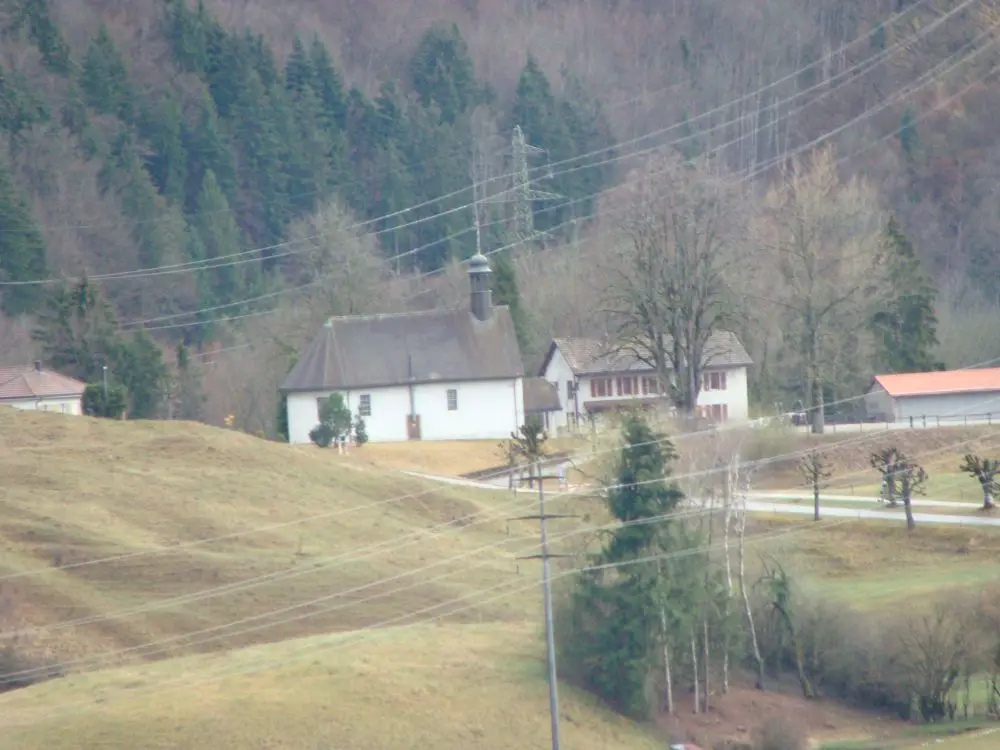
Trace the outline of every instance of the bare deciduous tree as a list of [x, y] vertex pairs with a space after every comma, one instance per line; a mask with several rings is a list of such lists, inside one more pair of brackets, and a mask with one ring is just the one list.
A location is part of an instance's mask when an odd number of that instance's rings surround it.
[[959, 468], [959, 470], [970, 475], [979, 482], [983, 495], [983, 510], [989, 510], [995, 507], [993, 500], [997, 484], [996, 477], [1000, 470], [1000, 461], [971, 454], [967, 454]]
[[800, 472], [813, 492], [814, 504], [814, 521], [820, 521], [820, 490], [825, 487], [831, 475], [827, 460], [814, 449], [806, 456], [802, 460], [799, 466]]
[[692, 413], [700, 390], [701, 370], [712, 353], [706, 350], [710, 334], [732, 323], [739, 296], [733, 283], [737, 272], [746, 271], [754, 262], [738, 252], [738, 240], [743, 229], [743, 202], [736, 186], [710, 176], [705, 165], [689, 166], [670, 156], [652, 160], [627, 186], [628, 193], [620, 224], [621, 240], [607, 260], [607, 309], [617, 321], [617, 347], [655, 369], [663, 390], [669, 394], [680, 413]]
[[765, 195], [762, 217], [756, 223], [756, 238], [771, 260], [767, 267], [775, 274], [774, 292], [767, 299], [785, 311], [787, 322], [797, 338], [794, 346], [804, 367], [808, 397], [813, 417], [813, 432], [823, 432], [823, 368], [831, 364], [838, 349], [865, 326], [873, 299], [886, 287], [885, 258], [880, 235], [883, 219], [875, 188], [856, 176], [845, 182], [840, 179], [831, 147], [814, 152], [808, 160], [795, 159], [783, 179]]

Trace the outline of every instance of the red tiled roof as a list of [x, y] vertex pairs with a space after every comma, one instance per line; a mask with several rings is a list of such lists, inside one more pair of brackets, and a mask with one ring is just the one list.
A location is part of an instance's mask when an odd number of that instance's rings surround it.
[[75, 379], [44, 369], [40, 371], [33, 366], [0, 367], [0, 401], [39, 398], [54, 398], [70, 396], [81, 396], [85, 390], [86, 384]]
[[945, 394], [956, 393], [1000, 391], [1000, 368], [984, 368], [949, 371], [940, 371], [921, 373], [907, 373], [876, 376], [874, 380], [892, 397]]

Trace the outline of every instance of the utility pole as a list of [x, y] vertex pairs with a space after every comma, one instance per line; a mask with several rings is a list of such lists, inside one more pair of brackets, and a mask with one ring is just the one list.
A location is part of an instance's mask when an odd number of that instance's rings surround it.
[[513, 189], [515, 206], [514, 211], [514, 233], [519, 243], [524, 244], [532, 240], [536, 234], [533, 221], [532, 200], [556, 200], [564, 197], [555, 193], [533, 189], [528, 166], [528, 154], [546, 154], [544, 149], [527, 144], [522, 130], [519, 125], [514, 125], [511, 146], [513, 165]]
[[108, 391], [107, 380], [107, 373], [108, 369], [107, 364], [102, 365], [103, 373], [103, 388], [104, 406], [107, 410]]
[[571, 557], [573, 556], [548, 553], [547, 520], [561, 518], [576, 518], [571, 514], [547, 514], [545, 510], [544, 479], [556, 479], [558, 475], [542, 475], [540, 456], [534, 455], [534, 479], [538, 479], [538, 492], [539, 514], [517, 517], [508, 520], [540, 520], [541, 554], [522, 556], [516, 559], [542, 559], [543, 595], [547, 653], [547, 670], [549, 689], [549, 702], [551, 725], [551, 750], [560, 750], [559, 713], [553, 615], [549, 559], [553, 557]]

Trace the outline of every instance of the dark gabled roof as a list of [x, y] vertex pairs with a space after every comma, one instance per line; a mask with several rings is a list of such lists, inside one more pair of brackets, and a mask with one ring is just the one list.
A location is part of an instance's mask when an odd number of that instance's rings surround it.
[[523, 397], [525, 413], [536, 413], [561, 410], [561, 404], [558, 391], [555, 385], [540, 377], [526, 378], [523, 382]]
[[489, 320], [484, 322], [473, 317], [467, 308], [380, 315], [336, 317], [327, 321], [282, 383], [281, 392], [313, 391], [398, 385], [415, 382], [509, 379], [523, 376], [523, 366], [512, 320], [507, 306], [496, 306]]
[[[646, 364], [627, 352], [616, 352], [614, 342], [588, 338], [559, 338], [554, 339], [540, 371], [545, 371], [556, 347], [560, 350], [573, 372], [578, 375], [629, 372], [647, 372], [652, 369]], [[705, 367], [735, 367], [752, 365], [752, 360], [735, 334], [727, 331], [716, 331], [710, 335], [705, 348]]]

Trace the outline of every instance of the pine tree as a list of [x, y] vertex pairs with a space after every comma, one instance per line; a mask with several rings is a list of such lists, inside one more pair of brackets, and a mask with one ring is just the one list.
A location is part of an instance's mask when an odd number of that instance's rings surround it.
[[198, 8], [195, 12], [188, 8], [186, 0], [168, 0], [164, 23], [164, 33], [169, 42], [173, 58], [180, 68], [186, 71], [200, 74], [206, 71], [208, 63], [208, 32], [205, 21], [207, 20], [203, 2], [199, 1]]
[[67, 89], [66, 97], [61, 112], [61, 125], [75, 135], [80, 136], [89, 123], [89, 119], [85, 103], [80, 95], [80, 91], [75, 83], [70, 83]]
[[314, 81], [314, 75], [306, 49], [300, 37], [296, 35], [292, 51], [286, 62], [284, 74], [286, 89], [295, 96], [300, 96], [306, 91], [312, 89]]
[[38, 325], [31, 336], [42, 345], [43, 356], [53, 369], [86, 382], [95, 382], [103, 377], [103, 366], [113, 363], [116, 352], [118, 322], [112, 306], [97, 287], [85, 278], [73, 284], [63, 285], [50, 294], [39, 314]]
[[205, 399], [200, 371], [196, 364], [192, 363], [188, 348], [182, 342], [176, 349], [176, 360], [177, 376], [176, 383], [175, 418], [183, 420], [201, 420]]
[[5, 131], [15, 137], [37, 123], [45, 122], [50, 119], [50, 112], [44, 101], [37, 93], [24, 75], [17, 71], [0, 66], [0, 130]]
[[129, 395], [129, 417], [133, 419], [151, 419], [160, 416], [160, 411], [170, 390], [170, 374], [163, 360], [162, 351], [148, 333], [143, 330], [136, 330], [128, 340], [119, 341], [116, 347], [113, 369], [117, 379], [126, 387]]
[[[685, 579], [662, 575], [662, 567], [654, 561], [638, 563], [631, 562], [691, 543], [669, 518], [684, 498], [676, 483], [668, 483], [669, 463], [676, 457], [671, 443], [653, 432], [639, 415], [629, 415], [623, 427], [624, 445], [617, 463], [616, 482], [605, 492], [608, 511], [623, 524], [605, 536], [600, 552], [594, 556], [593, 565], [606, 567], [584, 573], [571, 598], [570, 615], [573, 634], [563, 646], [571, 669], [576, 668], [589, 688], [620, 710], [633, 717], [646, 717], [650, 710], [646, 690], [662, 636], [666, 587], [686, 589], [678, 583]], [[699, 575], [696, 584], [704, 583]]]
[[288, 174], [288, 200], [291, 210], [298, 215], [308, 214], [331, 192], [333, 181], [333, 167], [328, 158], [321, 158], [328, 153], [330, 146], [319, 119], [320, 109], [319, 101], [312, 89], [305, 87], [291, 104], [292, 117], [289, 124], [293, 133], [286, 142], [288, 147], [285, 168]]
[[[197, 205], [197, 213], [191, 220], [197, 234], [198, 244], [205, 259], [226, 258], [226, 262], [237, 259], [228, 257], [240, 252], [241, 248], [240, 231], [213, 172], [209, 169], [205, 174]], [[242, 265], [223, 265], [216, 269], [202, 271], [199, 275], [207, 279], [206, 286], [211, 295], [211, 301], [217, 304], [224, 304], [240, 299], [244, 289]]]
[[335, 130], [343, 132], [347, 127], [348, 98], [341, 75], [334, 65], [332, 58], [319, 37], [314, 37], [309, 53], [309, 62], [312, 73], [312, 85], [321, 102], [325, 128], [329, 131]]
[[410, 76], [413, 89], [425, 105], [434, 104], [439, 108], [441, 116], [446, 122], [453, 123], [463, 113], [478, 104], [484, 98], [482, 89], [476, 82], [474, 67], [467, 45], [462, 38], [457, 26], [453, 24], [450, 28], [438, 25], [432, 27], [426, 31], [419, 41], [410, 63]]
[[48, 0], [15, 0], [9, 3], [10, 19], [6, 31], [16, 36], [27, 25], [29, 38], [35, 44], [41, 55], [43, 63], [50, 72], [65, 75], [70, 72], [72, 65], [69, 46], [63, 37], [59, 28], [52, 17]]
[[146, 108], [140, 133], [153, 149], [146, 162], [151, 177], [158, 190], [169, 199], [179, 203], [183, 203], [187, 165], [187, 157], [182, 138], [182, 117], [180, 104], [172, 94], [168, 93], [161, 101]]
[[525, 310], [522, 306], [514, 264], [505, 252], [494, 254], [492, 263], [493, 277], [493, 298], [497, 305], [508, 305], [522, 356], [531, 350], [532, 340], [528, 318]]
[[935, 358], [934, 351], [938, 345], [937, 334], [937, 318], [934, 311], [935, 291], [922, 269], [911, 242], [893, 215], [884, 230], [884, 241], [890, 260], [890, 277], [893, 281], [893, 294], [887, 306], [873, 316], [870, 326], [877, 342], [876, 363], [881, 372], [917, 372], [943, 369], [944, 365]]
[[165, 231], [166, 226], [162, 221], [163, 206], [148, 172], [144, 169], [136, 151], [130, 132], [124, 130], [119, 133], [108, 160], [99, 177], [104, 192], [113, 189], [120, 198], [123, 212], [132, 222], [131, 235], [139, 250], [139, 259], [142, 267], [150, 268], [162, 265], [168, 250], [170, 240]]
[[[0, 162], [0, 282], [26, 282], [45, 278], [47, 274], [46, 247], [43, 237], [28, 208], [4, 166]], [[12, 286], [0, 286], [0, 307], [7, 315], [17, 315], [34, 311], [43, 297], [42, 285], [16, 285]]]
[[214, 173], [216, 181], [231, 204], [237, 197], [237, 178], [234, 156], [228, 140], [222, 130], [213, 100], [207, 92], [203, 97], [200, 112], [194, 127], [184, 129], [183, 142], [188, 160], [186, 170], [185, 206], [188, 212], [193, 212], [197, 204], [206, 172], [210, 170]]
[[79, 84], [86, 104], [99, 113], [116, 115], [124, 121], [130, 121], [133, 113], [132, 107], [133, 95], [128, 69], [124, 58], [114, 41], [106, 25], [102, 23], [97, 34], [90, 42], [84, 56]]

